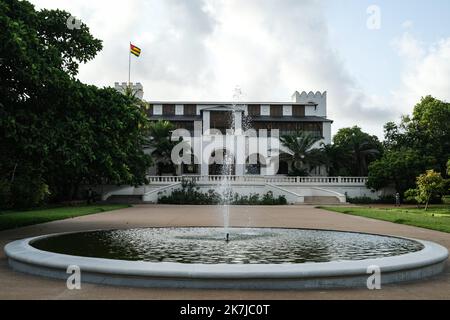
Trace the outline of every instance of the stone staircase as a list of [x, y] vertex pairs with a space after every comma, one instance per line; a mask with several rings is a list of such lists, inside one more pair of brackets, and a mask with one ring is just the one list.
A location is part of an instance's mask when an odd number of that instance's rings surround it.
[[337, 197], [329, 196], [307, 196], [303, 199], [305, 199], [304, 204], [308, 204], [313, 205], [311, 204], [318, 205], [341, 204], [338, 198]]

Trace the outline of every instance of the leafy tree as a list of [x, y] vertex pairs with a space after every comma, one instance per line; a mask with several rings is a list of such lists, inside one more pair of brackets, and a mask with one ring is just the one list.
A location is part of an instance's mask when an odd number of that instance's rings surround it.
[[415, 106], [412, 119], [406, 123], [411, 139], [415, 142], [414, 146], [424, 151], [424, 154], [432, 156], [435, 160], [436, 166], [440, 172], [445, 172], [447, 160], [450, 158], [450, 103], [444, 102], [427, 95], [421, 102]]
[[[386, 151], [382, 158], [372, 164], [369, 168], [369, 181], [368, 186], [377, 190], [393, 184], [401, 194], [408, 189], [414, 188], [416, 177], [426, 170], [433, 169], [446, 173], [446, 162], [450, 157], [450, 104], [436, 99], [428, 95], [419, 102], [414, 108], [413, 116], [403, 116], [400, 125], [390, 122], [385, 125], [385, 139], [384, 144]], [[406, 195], [414, 199], [417, 194], [412, 190]]]
[[391, 150], [400, 148], [408, 145], [406, 141], [406, 137], [403, 130], [402, 126], [398, 126], [395, 122], [389, 122], [385, 124], [384, 129], [384, 138], [383, 145], [386, 151], [387, 150]]
[[161, 175], [167, 168], [170, 172], [174, 173], [175, 169], [171, 157], [172, 150], [176, 146], [178, 142], [171, 141], [171, 134], [174, 129], [175, 131], [175, 126], [168, 121], [163, 120], [159, 120], [159, 121], [151, 123], [148, 130], [149, 134], [149, 138], [148, 145], [151, 150], [151, 154], [157, 166], [158, 173], [156, 174]]
[[101, 41], [93, 38], [84, 24], [78, 29], [71, 30], [67, 28], [66, 21], [70, 14], [59, 10], [53, 11], [45, 10], [37, 11], [28, 1], [6, 0], [0, 2], [0, 76], [0, 175], [10, 184], [7, 188], [11, 193], [15, 190], [28, 190], [26, 186], [18, 186], [20, 182], [24, 183], [33, 176], [36, 185], [42, 185], [45, 190], [46, 182], [44, 162], [51, 151], [51, 139], [54, 135], [51, 131], [58, 120], [51, 117], [52, 110], [63, 109], [67, 106], [61, 103], [68, 92], [67, 86], [76, 74], [79, 64], [91, 60], [102, 47]]
[[346, 155], [350, 158], [347, 164], [348, 171], [353, 175], [360, 176], [366, 176], [368, 172], [368, 165], [373, 161], [380, 157], [383, 151], [382, 145], [376, 136], [372, 136], [362, 131], [360, 127], [355, 126], [353, 127], [340, 129], [333, 139], [334, 144]]
[[388, 123], [385, 127], [385, 144], [391, 149], [396, 149], [408, 147], [420, 151], [425, 157], [431, 157], [431, 167], [441, 172], [446, 172], [446, 164], [450, 156], [450, 103], [441, 101], [430, 96], [426, 96], [415, 106], [412, 116], [404, 116], [400, 124]]
[[140, 108], [135, 105], [132, 99], [121, 94], [111, 88], [99, 89], [93, 86], [87, 86], [77, 82], [73, 84], [73, 90], [75, 94], [68, 97], [67, 107], [59, 113], [54, 114], [53, 118], [62, 119], [48, 130], [53, 133], [50, 141], [51, 145], [51, 150], [44, 163], [46, 170], [45, 175], [52, 188], [52, 192], [58, 200], [70, 199], [77, 195], [81, 184], [122, 184], [139, 185], [144, 183], [146, 170], [151, 164], [150, 156], [144, 153], [145, 131], [141, 128], [147, 126], [147, 118]]
[[394, 186], [397, 192], [402, 194], [407, 190], [414, 187], [416, 178], [420, 173], [425, 171], [430, 160], [429, 158], [423, 156], [419, 151], [406, 148], [386, 152], [380, 160], [375, 161], [369, 165], [369, 173], [367, 187], [378, 190], [385, 187]]
[[281, 154], [281, 158], [292, 160], [292, 164], [291, 173], [297, 175], [308, 175], [311, 169], [321, 164], [321, 155], [317, 149], [313, 149], [314, 144], [319, 140], [319, 138], [307, 133], [301, 132], [296, 133], [298, 134], [279, 137], [282, 144], [287, 150]]
[[427, 211], [428, 207], [431, 197], [435, 194], [441, 194], [444, 190], [443, 191], [444, 185], [444, 180], [441, 175], [433, 170], [427, 170], [425, 174], [420, 175], [417, 179], [417, 189], [411, 189], [407, 191], [407, 193], [411, 199], [413, 196], [419, 204], [425, 204], [425, 211]]
[[[75, 79], [80, 63], [85, 63], [92, 59], [102, 47], [101, 41], [91, 35], [87, 26], [81, 23], [80, 28], [68, 29], [65, 21], [71, 16], [68, 12], [57, 10], [36, 11], [28, 1], [6, 0], [0, 2], [0, 117], [0, 160], [1, 188], [6, 190], [9, 196], [1, 202], [14, 206], [18, 203], [21, 193], [36, 190], [36, 197], [29, 194], [28, 198], [41, 202], [49, 189], [53, 198], [57, 200], [70, 199], [75, 196], [80, 185], [86, 183], [126, 183], [139, 184], [145, 180], [145, 171], [151, 159], [143, 153], [142, 148], [146, 125], [146, 118], [136, 101], [111, 89], [101, 89], [83, 84]], [[35, 184], [35, 188], [29, 188], [26, 183]]]

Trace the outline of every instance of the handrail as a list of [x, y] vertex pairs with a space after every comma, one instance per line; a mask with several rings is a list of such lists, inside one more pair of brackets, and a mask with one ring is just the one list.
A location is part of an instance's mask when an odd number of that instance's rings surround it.
[[304, 196], [296, 193], [296, 192], [291, 191], [273, 184], [268, 183], [265, 185], [269, 188], [275, 189], [279, 191], [280, 191], [286, 195], [286, 194], [290, 194], [292, 196], [296, 199], [294, 202], [295, 203], [303, 203], [304, 201]]
[[200, 183], [215, 183], [223, 181], [228, 181], [231, 183], [261, 183], [282, 184], [305, 185], [364, 185], [368, 182], [368, 177], [296, 177], [274, 176], [247, 176], [225, 175], [219, 176], [212, 175], [204, 176], [198, 175], [196, 176], [192, 175], [190, 176], [148, 176], [149, 184], [165, 184], [178, 183], [187, 180], [191, 180]]

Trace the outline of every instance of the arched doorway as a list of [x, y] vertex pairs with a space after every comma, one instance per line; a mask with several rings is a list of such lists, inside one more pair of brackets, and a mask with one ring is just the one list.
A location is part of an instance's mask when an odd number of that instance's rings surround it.
[[236, 175], [235, 166], [235, 159], [232, 153], [225, 149], [221, 149], [219, 150], [215, 150], [211, 155], [209, 163], [209, 175]]
[[281, 175], [288, 175], [289, 173], [289, 165], [287, 161], [285, 161], [281, 160], [279, 163], [279, 167], [278, 174]]

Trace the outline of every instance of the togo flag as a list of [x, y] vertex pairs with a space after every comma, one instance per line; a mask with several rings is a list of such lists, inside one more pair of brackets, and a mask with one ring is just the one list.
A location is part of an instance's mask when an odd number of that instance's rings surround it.
[[139, 57], [141, 53], [141, 49], [137, 47], [130, 43], [130, 49], [131, 53], [137, 57]]

